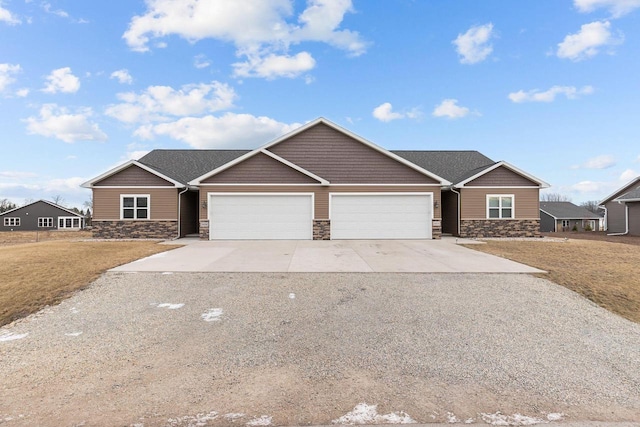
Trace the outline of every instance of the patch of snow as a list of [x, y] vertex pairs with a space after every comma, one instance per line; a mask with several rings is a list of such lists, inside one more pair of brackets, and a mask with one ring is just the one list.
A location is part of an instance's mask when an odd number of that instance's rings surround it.
[[198, 414], [194, 416], [186, 416], [175, 418], [171, 418], [167, 420], [168, 425], [174, 427], [182, 426], [189, 427], [203, 427], [208, 425], [210, 421], [214, 421], [218, 416], [218, 412], [212, 411], [206, 414]]
[[163, 272], [160, 274], [165, 275], [171, 275], [175, 273], [171, 272]]
[[272, 416], [263, 415], [260, 417], [254, 418], [246, 423], [246, 426], [254, 427], [257, 426], [270, 426], [272, 423]]
[[500, 412], [495, 412], [497, 413], [491, 414], [482, 413], [480, 414], [484, 422], [492, 425], [503, 426], [527, 426], [539, 424], [547, 422], [542, 419], [533, 417], [529, 417], [521, 414], [505, 415]]
[[226, 418], [226, 419], [234, 421], [235, 420], [243, 417], [246, 415], [243, 413], [228, 413], [223, 416]]
[[447, 422], [450, 424], [460, 423], [461, 421], [456, 415], [451, 412], [447, 412], [446, 414]]
[[182, 303], [174, 303], [176, 304], [168, 303], [162, 303], [157, 305], [158, 308], [167, 308], [171, 310], [183, 308], [182, 307], [186, 304]]
[[547, 420], [550, 421], [559, 421], [563, 420], [566, 415], [567, 414], [561, 413], [548, 413], [547, 416]]
[[76, 332], [66, 333], [64, 334], [65, 336], [76, 337], [82, 334], [84, 332], [78, 331], [80, 332]]
[[223, 312], [222, 308], [212, 308], [207, 312], [202, 314], [201, 316], [202, 320], [207, 321], [205, 322], [219, 321], [221, 316]]
[[10, 332], [8, 332], [0, 335], [0, 342], [11, 341], [25, 338], [28, 334], [28, 333], [21, 334], [17, 334]]
[[339, 418], [332, 421], [333, 424], [348, 425], [377, 424], [412, 424], [417, 422], [404, 412], [395, 413], [391, 413], [383, 415], [378, 414], [377, 409], [377, 405], [369, 405], [365, 403], [357, 404], [352, 411]]
[[295, 299], [296, 297], [295, 293], [290, 293], [289, 296], [290, 299]]
[[469, 418], [465, 420], [464, 423], [467, 424], [471, 424], [475, 421], [474, 418]]
[[144, 427], [144, 424], [142, 423], [136, 423], [134, 424], [133, 424], [129, 427]]

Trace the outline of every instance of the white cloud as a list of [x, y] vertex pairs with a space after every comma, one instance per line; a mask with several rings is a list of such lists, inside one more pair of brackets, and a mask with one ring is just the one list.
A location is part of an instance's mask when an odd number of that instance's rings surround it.
[[270, 54], [266, 56], [252, 55], [248, 55], [248, 61], [233, 64], [235, 77], [259, 77], [271, 80], [280, 77], [294, 78], [309, 71], [314, 68], [316, 63], [313, 57], [307, 52], [301, 52], [293, 56]]
[[602, 155], [595, 157], [588, 160], [582, 165], [582, 168], [589, 169], [606, 169], [615, 166], [616, 164], [615, 158], [611, 155]]
[[23, 98], [29, 95], [30, 91], [31, 90], [27, 88], [23, 88], [16, 91], [16, 96]]
[[170, 116], [181, 116], [194, 115], [224, 110], [233, 107], [233, 103], [237, 96], [233, 88], [226, 84], [214, 81], [209, 84], [193, 84], [185, 85], [177, 90], [169, 86], [151, 86], [139, 94], [131, 92], [120, 93], [116, 96], [124, 103], [112, 105], [106, 108], [104, 113], [126, 123], [132, 123], [170, 120]]
[[14, 25], [19, 24], [22, 22], [17, 18], [7, 9], [2, 7], [2, 5], [0, 2], [0, 22], [4, 22], [10, 25]]
[[79, 78], [72, 74], [72, 71], [70, 67], [63, 67], [65, 68], [54, 69], [46, 79], [48, 82], [43, 91], [44, 92], [54, 94], [58, 92], [70, 93], [74, 93], [78, 91], [80, 87], [80, 82]]
[[218, 117], [210, 115], [198, 118], [192, 117], [183, 118], [173, 122], [142, 126], [135, 134], [142, 138], [152, 138], [156, 136], [167, 136], [184, 142], [195, 148], [252, 148], [263, 144], [300, 126], [298, 123], [286, 124], [267, 117], [258, 117], [248, 114], [227, 113]]
[[[232, 2], [218, 2], [202, 0], [188, 0], [177, 2], [170, 0], [146, 0], [147, 10], [143, 15], [133, 17], [123, 37], [132, 50], [141, 52], [148, 51], [150, 40], [173, 35], [177, 35], [191, 42], [209, 38], [217, 39], [232, 43], [236, 46], [238, 57], [246, 57], [246, 61], [235, 65], [237, 76], [277, 78], [277, 70], [281, 67], [283, 71], [282, 76], [289, 77], [300, 67], [308, 70], [316, 64], [305, 51], [291, 56], [289, 52], [291, 45], [310, 41], [326, 43], [343, 50], [354, 56], [360, 55], [366, 51], [367, 44], [357, 32], [339, 28], [346, 13], [353, 12], [351, 0], [308, 0], [306, 9], [294, 20], [294, 9], [291, 0], [236, 0]], [[256, 65], [259, 69], [252, 69], [251, 65]], [[276, 59], [281, 65], [273, 64]]]
[[133, 83], [133, 79], [127, 69], [122, 69], [111, 72], [110, 79], [116, 79], [122, 84], [131, 84]]
[[440, 104], [436, 106], [432, 114], [433, 116], [438, 117], [446, 117], [452, 119], [461, 118], [467, 116], [470, 112], [469, 108], [457, 106], [458, 100], [454, 99], [444, 99]]
[[59, 139], [68, 143], [73, 143], [79, 141], [105, 141], [108, 137], [99, 127], [96, 123], [89, 121], [93, 113], [90, 108], [84, 108], [80, 109], [74, 113], [68, 111], [66, 108], [60, 107], [55, 104], [46, 104], [41, 107], [39, 118], [33, 117], [26, 119], [28, 133]]
[[638, 8], [640, 8], [640, 0], [574, 0], [574, 5], [580, 12], [587, 13], [595, 11], [596, 9], [603, 8], [608, 9], [614, 18], [617, 18], [629, 13]]
[[21, 71], [21, 66], [17, 64], [0, 63], [0, 92], [2, 92], [11, 84], [15, 82], [15, 78], [13, 76]]
[[493, 47], [490, 42], [491, 38], [494, 36], [492, 23], [479, 26], [472, 26], [465, 34], [458, 34], [458, 37], [452, 42], [456, 47], [456, 51], [461, 57], [459, 62], [466, 64], [473, 64], [484, 61], [493, 51]]
[[199, 54], [194, 57], [194, 67], [198, 69], [208, 68], [211, 64], [211, 63], [204, 54]]
[[69, 17], [69, 14], [65, 11], [61, 9], [55, 9], [57, 10], [52, 9], [52, 7], [50, 3], [46, 2], [42, 4], [42, 9], [46, 12], [60, 17], [67, 18]]
[[0, 171], [0, 177], [7, 179], [24, 180], [24, 179], [36, 177], [38, 175], [35, 173], [30, 172], [10, 171]]
[[602, 48], [607, 47], [611, 48], [614, 46], [622, 43], [624, 39], [622, 35], [618, 37], [613, 36], [610, 30], [610, 22], [606, 21], [596, 21], [594, 22], [582, 25], [578, 33], [567, 35], [562, 42], [558, 44], [557, 57], [562, 58], [569, 59], [573, 61], [579, 61], [590, 58], [598, 54]]
[[585, 86], [579, 89], [573, 86], [560, 86], [556, 85], [543, 92], [537, 89], [526, 91], [521, 90], [517, 92], [513, 92], [508, 95], [508, 97], [513, 103], [534, 102], [553, 102], [558, 95], [564, 95], [569, 99], [575, 99], [580, 95], [587, 95], [591, 94], [595, 91], [592, 86]]
[[406, 118], [415, 119], [421, 117], [421, 112], [417, 107], [407, 111], [399, 112], [394, 112], [393, 110], [392, 103], [387, 102], [380, 105], [373, 110], [372, 115], [377, 119], [383, 122], [389, 122], [393, 120]]
[[619, 179], [625, 183], [629, 182], [634, 179], [640, 176], [640, 173], [637, 172], [631, 169], [627, 169], [621, 174]]

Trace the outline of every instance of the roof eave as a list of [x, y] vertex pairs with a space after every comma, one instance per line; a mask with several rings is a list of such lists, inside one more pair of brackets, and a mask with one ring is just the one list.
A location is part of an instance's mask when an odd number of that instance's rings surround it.
[[455, 187], [462, 188], [466, 186], [466, 184], [498, 168], [499, 167], [503, 166], [524, 177], [533, 182], [538, 183], [538, 188], [542, 189], [549, 188], [550, 184], [512, 165], [505, 161], [499, 161], [490, 166], [489, 166], [476, 174], [456, 184], [455, 183]]

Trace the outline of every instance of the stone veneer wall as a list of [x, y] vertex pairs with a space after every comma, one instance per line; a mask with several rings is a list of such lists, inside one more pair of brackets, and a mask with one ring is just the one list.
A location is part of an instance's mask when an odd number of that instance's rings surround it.
[[438, 220], [434, 219], [433, 221], [432, 219], [432, 239], [441, 239], [442, 233], [442, 222], [439, 218]]
[[209, 232], [209, 221], [207, 220], [200, 220], [199, 225], [199, 236], [201, 240], [208, 240], [210, 239]]
[[133, 239], [137, 238], [156, 239], [171, 239], [177, 237], [178, 229], [177, 221], [155, 221], [151, 220], [147, 221], [143, 220], [137, 221], [102, 221], [94, 220], [92, 224], [92, 233], [94, 238], [111, 239]]
[[326, 219], [327, 220], [313, 220], [313, 240], [330, 240], [331, 236], [330, 231], [330, 220]]
[[467, 238], [500, 237], [540, 237], [540, 220], [461, 220], [460, 227], [460, 237]]

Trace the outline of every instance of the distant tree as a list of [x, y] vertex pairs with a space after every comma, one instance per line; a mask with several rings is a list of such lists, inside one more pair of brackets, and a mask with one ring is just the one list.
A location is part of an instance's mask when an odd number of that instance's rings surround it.
[[599, 205], [598, 201], [590, 200], [592, 201], [587, 201], [580, 204], [580, 206], [584, 207], [585, 208], [591, 212], [597, 214], [599, 214], [601, 210], [599, 207]]
[[89, 209], [92, 209], [93, 207], [93, 198], [91, 195], [88, 200], [83, 203], [83, 206]]
[[8, 211], [16, 208], [18, 206], [5, 198], [5, 199], [0, 200], [0, 213]]
[[65, 201], [63, 197], [60, 195], [54, 195], [52, 198], [53, 203], [54, 203], [60, 206], [64, 206]]
[[23, 206], [30, 204], [36, 201], [35, 199], [31, 198], [26, 198], [25, 200], [24, 198]]
[[571, 202], [571, 198], [567, 196], [563, 195], [559, 193], [544, 193], [540, 195], [540, 200], [544, 202]]
[[90, 208], [87, 208], [85, 215], [85, 224], [88, 226], [90, 226], [92, 221], [92, 213]]

